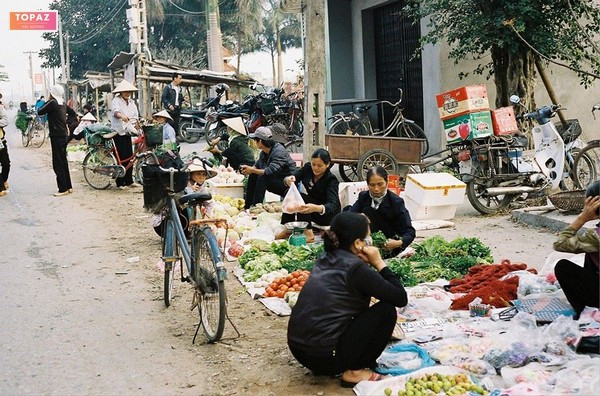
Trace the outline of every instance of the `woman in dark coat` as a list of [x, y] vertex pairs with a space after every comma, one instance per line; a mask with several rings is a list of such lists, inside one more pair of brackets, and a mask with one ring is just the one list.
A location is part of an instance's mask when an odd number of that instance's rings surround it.
[[[284, 179], [284, 183], [289, 186], [293, 183], [296, 183], [303, 199], [305, 203], [300, 209], [297, 214], [291, 214], [283, 213], [281, 223], [285, 224], [292, 221], [305, 221], [309, 223], [306, 233], [308, 243], [314, 239], [314, 234], [311, 227], [313, 223], [323, 226], [329, 226], [334, 215], [338, 214], [341, 210], [341, 206], [338, 193], [339, 186], [339, 182], [336, 177], [330, 170], [332, 164], [329, 152], [322, 148], [318, 148], [311, 156], [311, 162], [307, 163], [294, 174]], [[289, 232], [284, 231], [276, 237], [283, 238], [289, 236]]]
[[[369, 225], [366, 216], [344, 211], [333, 218], [330, 229], [326, 231], [323, 238], [325, 254], [317, 259], [292, 311], [288, 325], [287, 337], [290, 350], [296, 359], [315, 374], [326, 375], [341, 375], [341, 386], [352, 387], [357, 383], [364, 380], [377, 381], [382, 377], [373, 371], [377, 360], [389, 341], [397, 320], [396, 307], [404, 307], [408, 303], [407, 294], [400, 280], [387, 266], [376, 247], [370, 246]], [[379, 301], [371, 305], [371, 297], [375, 297]]]
[[367, 171], [367, 182], [369, 190], [360, 193], [357, 200], [350, 209], [351, 212], [363, 213], [369, 218], [372, 232], [382, 231], [388, 239], [384, 248], [386, 257], [391, 257], [397, 255], [409, 246], [415, 238], [416, 234], [415, 230], [412, 225], [410, 215], [404, 204], [404, 200], [394, 193], [387, 189], [388, 183], [388, 175], [386, 170], [382, 166], [377, 166]]

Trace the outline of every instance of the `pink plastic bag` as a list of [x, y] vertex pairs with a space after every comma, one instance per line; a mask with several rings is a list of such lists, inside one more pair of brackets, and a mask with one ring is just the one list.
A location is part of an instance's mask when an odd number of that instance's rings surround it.
[[300, 209], [305, 203], [295, 184], [292, 183], [282, 202], [282, 210], [284, 213], [291, 214], [297, 213]]

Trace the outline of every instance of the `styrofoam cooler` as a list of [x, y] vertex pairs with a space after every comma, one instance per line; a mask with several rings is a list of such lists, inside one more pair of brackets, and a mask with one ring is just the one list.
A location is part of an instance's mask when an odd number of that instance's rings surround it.
[[244, 188], [243, 183], [216, 183], [210, 180], [207, 180], [207, 185], [209, 189], [213, 195], [220, 195], [227, 196], [233, 198], [244, 198]]
[[414, 220], [429, 219], [436, 219], [449, 220], [454, 217], [458, 205], [463, 204], [466, 188], [466, 184], [455, 177], [447, 173], [425, 173], [421, 174], [407, 174], [405, 189], [402, 195], [405, 200], [406, 206]]
[[366, 181], [362, 181], [360, 182], [347, 182], [339, 183], [338, 193], [340, 201], [342, 208], [349, 205], [353, 205], [356, 201], [360, 192], [369, 190]]

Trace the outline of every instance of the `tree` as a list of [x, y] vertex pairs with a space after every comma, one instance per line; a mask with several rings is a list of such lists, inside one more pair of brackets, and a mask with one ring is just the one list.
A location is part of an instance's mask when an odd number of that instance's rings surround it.
[[237, 18], [238, 27], [237, 32], [232, 38], [233, 48], [236, 48], [237, 62], [236, 69], [241, 73], [241, 56], [246, 53], [250, 53], [258, 49], [259, 44], [256, 36], [264, 30], [262, 18], [264, 11], [263, 5], [264, 1], [260, 0], [236, 0], [236, 4], [238, 9]]
[[405, 11], [416, 19], [427, 18], [428, 33], [421, 38], [422, 46], [446, 41], [451, 47], [449, 55], [456, 62], [471, 56], [482, 62], [473, 71], [488, 78], [493, 77], [497, 94], [496, 107], [507, 106], [510, 94], [516, 94], [523, 97], [525, 106], [534, 105], [533, 92], [536, 61], [560, 61], [576, 71], [585, 86], [600, 75], [600, 56], [597, 43], [592, 40], [600, 34], [600, 8], [587, 0], [407, 0]]

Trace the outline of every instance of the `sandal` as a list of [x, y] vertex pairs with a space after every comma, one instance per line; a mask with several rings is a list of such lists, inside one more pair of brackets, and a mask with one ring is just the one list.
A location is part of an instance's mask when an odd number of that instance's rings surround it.
[[[379, 381], [387, 378], [390, 376], [380, 374], [375, 372], [373, 372], [369, 378], [369, 379], [362, 381]], [[347, 388], [352, 388], [358, 384], [358, 382], [354, 382], [346, 381], [342, 378], [340, 381], [342, 387]]]

